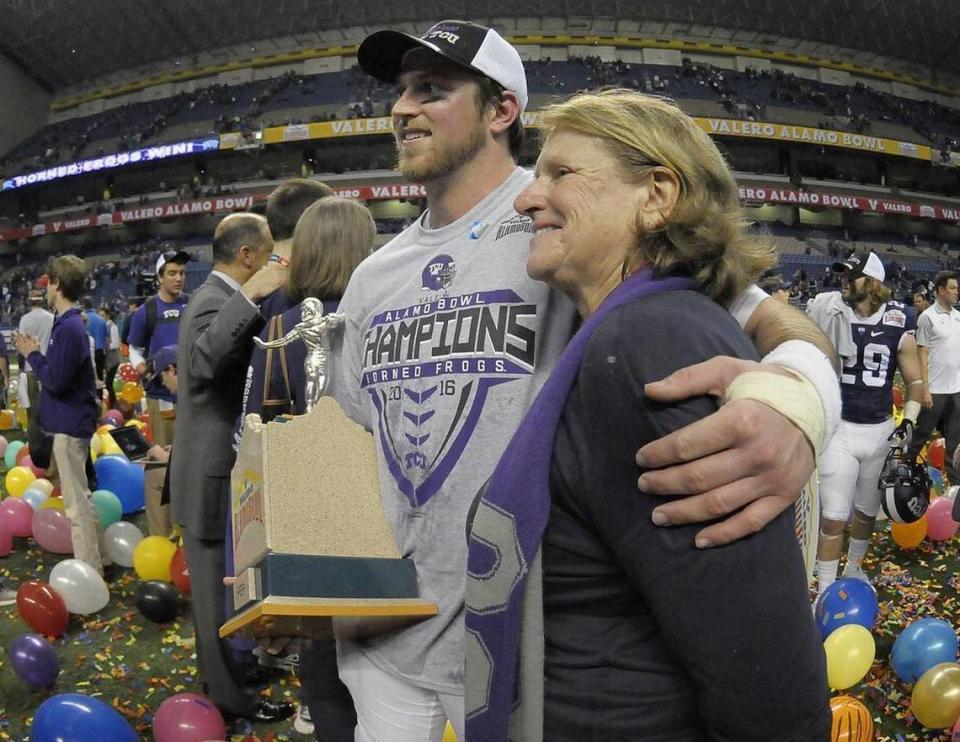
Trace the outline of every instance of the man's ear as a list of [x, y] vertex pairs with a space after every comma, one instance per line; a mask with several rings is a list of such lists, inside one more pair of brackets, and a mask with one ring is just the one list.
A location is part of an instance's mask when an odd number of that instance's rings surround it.
[[508, 131], [510, 127], [520, 116], [520, 102], [514, 92], [505, 90], [498, 99], [491, 104], [489, 114], [489, 124], [492, 134], [497, 135]]

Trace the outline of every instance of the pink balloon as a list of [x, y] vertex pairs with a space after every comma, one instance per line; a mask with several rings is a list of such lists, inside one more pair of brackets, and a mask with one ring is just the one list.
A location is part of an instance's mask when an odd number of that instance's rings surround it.
[[0, 520], [0, 557], [8, 556], [12, 551], [12, 535], [9, 527], [4, 520]]
[[154, 718], [153, 730], [155, 742], [200, 742], [226, 739], [225, 722], [219, 710], [207, 697], [192, 693], [181, 693], [166, 699], [158, 708]]
[[7, 439], [3, 436], [0, 436], [0, 456], [4, 456], [8, 443]]
[[0, 520], [6, 523], [12, 535], [19, 537], [30, 537], [32, 530], [33, 509], [28, 503], [17, 497], [9, 497], [0, 503]]
[[927, 537], [933, 541], [946, 541], [953, 537], [960, 527], [960, 523], [953, 520], [952, 515], [953, 503], [945, 497], [940, 497], [929, 505], [926, 515], [928, 526]]
[[34, 474], [38, 478], [42, 478], [46, 472], [44, 470], [34, 465], [31, 458], [29, 454], [24, 456], [18, 465], [26, 467], [30, 469]]
[[110, 409], [104, 415], [102, 421], [110, 421], [116, 426], [122, 426], [124, 422], [123, 414], [117, 409]]
[[32, 525], [34, 538], [39, 545], [46, 550], [56, 554], [73, 554], [73, 548], [71, 534], [71, 523], [68, 517], [62, 512], [53, 508], [37, 510], [33, 517]]

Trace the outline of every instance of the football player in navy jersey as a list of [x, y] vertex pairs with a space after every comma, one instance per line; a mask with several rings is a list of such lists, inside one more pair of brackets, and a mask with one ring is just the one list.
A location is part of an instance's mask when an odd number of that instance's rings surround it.
[[[842, 274], [842, 292], [819, 293], [807, 307], [812, 319], [832, 338], [844, 363], [841, 376], [842, 420], [821, 458], [820, 529], [816, 569], [820, 593], [836, 580], [842, 547], [844, 526], [853, 515], [844, 576], [868, 580], [861, 569], [881, 501], [878, 479], [892, 439], [908, 442], [919, 412], [922, 389], [918, 356], [911, 318], [906, 306], [890, 299], [891, 291], [883, 283], [886, 274], [881, 260], [872, 252], [853, 254], [845, 261], [833, 264], [833, 270]], [[896, 427], [892, 416], [894, 375], [898, 367], [909, 389], [903, 421]]]

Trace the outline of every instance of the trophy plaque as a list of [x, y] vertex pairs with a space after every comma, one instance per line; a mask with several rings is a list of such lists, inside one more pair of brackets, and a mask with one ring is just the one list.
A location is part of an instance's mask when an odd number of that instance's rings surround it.
[[306, 343], [306, 415], [282, 416], [264, 425], [256, 414], [247, 416], [231, 480], [231, 516], [235, 579], [232, 591], [236, 613], [221, 626], [220, 635], [329, 637], [335, 616], [340, 637], [374, 633], [436, 615], [436, 604], [419, 599], [414, 561], [401, 558], [381, 507], [375, 449], [372, 435], [348, 418], [333, 398], [322, 396], [327, 384], [327, 333], [344, 321], [342, 315], [324, 313], [319, 300], [305, 299], [302, 308], [302, 321], [283, 337], [267, 343], [257, 340], [261, 347], [279, 347], [298, 338]]

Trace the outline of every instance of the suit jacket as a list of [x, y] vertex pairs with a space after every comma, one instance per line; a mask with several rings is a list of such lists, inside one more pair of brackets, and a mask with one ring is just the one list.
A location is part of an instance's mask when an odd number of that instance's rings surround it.
[[262, 328], [264, 321], [259, 311], [239, 291], [235, 291], [213, 273], [192, 297], [181, 317], [178, 344], [178, 398], [175, 453], [171, 458], [171, 506], [173, 519], [197, 538], [223, 540], [228, 509], [229, 479], [235, 456], [231, 443], [232, 427], [241, 410], [243, 389], [253, 344], [252, 339]]

